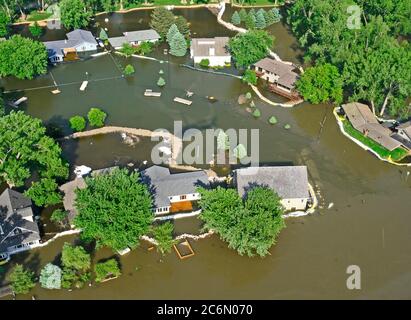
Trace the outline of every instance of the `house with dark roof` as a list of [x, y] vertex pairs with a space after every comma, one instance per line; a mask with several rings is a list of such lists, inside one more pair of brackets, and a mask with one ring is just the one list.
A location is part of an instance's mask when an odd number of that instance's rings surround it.
[[40, 232], [38, 226], [33, 217], [32, 204], [31, 200], [22, 194], [11, 189], [6, 189], [0, 196], [0, 259], [4, 259], [13, 254], [33, 248], [40, 244]]
[[250, 167], [238, 169], [234, 171], [233, 180], [239, 195], [244, 198], [246, 197], [248, 191], [257, 186], [269, 188], [276, 192], [281, 199], [281, 203], [287, 212], [288, 211], [305, 210], [310, 199], [307, 166], [268, 166], [266, 167]]
[[385, 127], [380, 123], [367, 105], [361, 103], [355, 102], [351, 102], [353, 103], [343, 104], [341, 107], [346, 117], [350, 122], [355, 129], [379, 144], [391, 152], [397, 148], [402, 147], [408, 148], [405, 144], [398, 139], [394, 139], [394, 133], [390, 129]]
[[149, 42], [154, 43], [160, 40], [160, 35], [153, 29], [146, 29], [148, 30], [143, 30], [124, 32], [123, 36], [107, 38], [112, 47], [117, 50], [121, 48], [124, 43], [128, 43], [133, 46], [137, 46], [144, 42]]
[[190, 56], [194, 61], [195, 64], [199, 64], [203, 60], [209, 60], [209, 66], [224, 66], [231, 63], [231, 55], [228, 48], [229, 37], [215, 37], [213, 38], [194, 38], [191, 40], [190, 51]]
[[98, 46], [97, 42], [91, 32], [84, 30], [80, 29], [76, 29], [66, 34], [67, 40], [61, 40], [44, 42], [45, 47], [46, 46], [50, 62], [54, 63], [61, 62], [68, 58], [72, 59], [76, 59], [79, 52], [96, 51]]
[[299, 74], [295, 72], [296, 67], [294, 65], [279, 61], [269, 58], [264, 58], [254, 64], [252, 68], [255, 70], [258, 77], [269, 82], [271, 90], [280, 95], [284, 96], [288, 98], [297, 98], [298, 94], [295, 90], [296, 81], [299, 79]]
[[199, 200], [201, 197], [197, 191], [197, 187], [209, 187], [209, 182], [208, 177], [205, 171], [201, 170], [197, 171], [171, 174], [168, 168], [166, 168], [155, 165], [147, 169], [146, 169], [141, 172], [141, 181], [147, 185], [153, 197], [154, 203], [153, 212], [154, 210], [155, 215], [165, 215], [170, 213], [185, 212], [189, 212], [193, 211], [193, 202]]

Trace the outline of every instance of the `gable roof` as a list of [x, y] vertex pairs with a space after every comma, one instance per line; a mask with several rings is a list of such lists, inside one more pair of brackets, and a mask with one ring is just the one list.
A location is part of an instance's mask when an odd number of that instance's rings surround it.
[[208, 177], [205, 171], [201, 170], [199, 171], [171, 174], [168, 168], [161, 167], [155, 165], [141, 172], [141, 178], [142, 182], [148, 185], [151, 193], [153, 194], [154, 202], [155, 207], [162, 207], [170, 205], [169, 197], [174, 196], [197, 193], [196, 188], [200, 186], [204, 187], [209, 185]]
[[139, 41], [143, 41], [156, 40], [160, 39], [160, 35], [153, 29], [146, 29], [148, 30], [143, 30], [124, 32], [123, 34], [128, 41], [130, 42]]
[[269, 58], [263, 58], [263, 59], [255, 63], [254, 66], [275, 74], [278, 78], [277, 82], [280, 84], [285, 86], [289, 88], [293, 88], [295, 86], [295, 82], [298, 80], [299, 76], [296, 72], [292, 71], [296, 68], [294, 66], [286, 63]]
[[401, 146], [402, 144], [401, 142], [391, 137], [392, 132], [390, 129], [386, 128], [380, 124], [375, 116], [367, 105], [361, 103], [355, 102], [351, 102], [353, 103], [343, 104], [342, 107], [348, 119], [354, 128], [364, 134], [366, 133], [368, 137], [378, 143], [382, 146], [391, 151]]
[[128, 43], [128, 40], [123, 36], [118, 36], [120, 37], [116, 37], [108, 38], [108, 40], [111, 46], [115, 48], [120, 47], [125, 43]]
[[[229, 37], [215, 37], [213, 38], [193, 38], [191, 41], [191, 49], [193, 53], [193, 56], [231, 56], [227, 48], [229, 40]], [[210, 49], [214, 49], [214, 55], [210, 55]]]
[[263, 186], [271, 188], [273, 190], [283, 199], [309, 198], [308, 183], [308, 175], [306, 166], [271, 166], [269, 167], [248, 167], [235, 170], [235, 180], [238, 192], [241, 197], [244, 197], [251, 188], [258, 186]]
[[63, 55], [63, 50], [69, 48], [73, 48], [78, 46], [86, 42], [97, 46], [97, 43], [94, 37], [90, 31], [79, 29], [78, 29], [66, 34], [68, 40], [60, 40], [43, 42], [46, 47], [48, 51], [49, 56], [59, 55]]
[[37, 223], [27, 220], [27, 218], [32, 218], [33, 212], [31, 207], [32, 203], [30, 199], [20, 193], [10, 189], [6, 189], [0, 196], [0, 252], [6, 252], [9, 247], [13, 246], [38, 240], [41, 240]]
[[401, 124], [396, 128], [398, 129], [405, 133], [411, 140], [411, 120], [409, 121]]

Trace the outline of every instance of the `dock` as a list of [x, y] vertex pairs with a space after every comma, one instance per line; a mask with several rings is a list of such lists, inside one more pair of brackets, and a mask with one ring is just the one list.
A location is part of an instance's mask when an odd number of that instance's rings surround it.
[[28, 100], [28, 98], [27, 97], [23, 97], [19, 99], [14, 102], [11, 103], [11, 106], [16, 107], [17, 107], [22, 103]]
[[161, 96], [161, 92], [154, 92], [150, 89], [146, 89], [144, 93], [144, 96], [156, 97], [160, 97]]
[[172, 100], [175, 102], [181, 103], [189, 106], [192, 104], [192, 101], [185, 99], [177, 97], [176, 97]]
[[86, 87], [87, 89], [88, 81], [83, 81], [80, 88], [80, 91], [85, 91]]

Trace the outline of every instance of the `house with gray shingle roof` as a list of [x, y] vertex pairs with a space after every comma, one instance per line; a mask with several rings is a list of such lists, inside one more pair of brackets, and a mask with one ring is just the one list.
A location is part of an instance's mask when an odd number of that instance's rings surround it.
[[175, 213], [185, 211], [193, 211], [193, 201], [199, 200], [201, 197], [197, 191], [197, 187], [208, 187], [209, 185], [208, 177], [205, 171], [201, 170], [197, 171], [171, 174], [168, 168], [166, 168], [155, 165], [147, 169], [146, 169], [141, 172], [141, 179], [148, 187], [153, 197], [154, 213], [157, 215], [164, 215], [170, 213]]
[[9, 255], [28, 250], [37, 246], [40, 244], [40, 232], [37, 224], [33, 218], [32, 204], [31, 200], [22, 194], [11, 189], [6, 189], [0, 196], [0, 258], [7, 258]]
[[160, 36], [155, 30], [151, 29], [146, 29], [148, 30], [143, 30], [124, 32], [122, 36], [116, 37], [112, 37], [108, 39], [109, 42], [114, 49], [120, 49], [124, 43], [128, 43], [134, 46], [138, 46], [143, 42], [149, 42], [154, 43], [160, 40]]
[[67, 33], [67, 40], [62, 40], [43, 42], [47, 49], [49, 60], [54, 63], [58, 62], [62, 62], [69, 53], [73, 53], [77, 54], [79, 52], [96, 51], [98, 46], [97, 42], [91, 32], [85, 30], [79, 29], [74, 30], [74, 31]]
[[240, 196], [244, 198], [247, 194], [248, 191], [257, 186], [268, 187], [278, 194], [281, 199], [281, 203], [287, 212], [288, 211], [305, 210], [310, 199], [307, 166], [270, 166], [268, 167], [250, 167], [238, 169], [234, 171], [234, 183]]
[[395, 139], [403, 144], [403, 146], [410, 150], [411, 150], [411, 120], [409, 121], [401, 124], [396, 127], [396, 132], [391, 137]]
[[229, 37], [216, 37], [212, 38], [194, 38], [191, 40], [190, 51], [190, 56], [194, 61], [195, 64], [199, 64], [203, 60], [208, 60], [210, 66], [223, 66], [231, 63], [231, 55], [228, 49]]

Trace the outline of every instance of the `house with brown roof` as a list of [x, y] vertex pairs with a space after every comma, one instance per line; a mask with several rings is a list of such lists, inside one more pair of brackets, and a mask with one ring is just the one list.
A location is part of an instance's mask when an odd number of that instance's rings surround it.
[[399, 140], [393, 138], [393, 132], [389, 129], [385, 127], [381, 124], [379, 122], [368, 106], [364, 104], [356, 102], [351, 102], [353, 103], [344, 104], [341, 106], [347, 118], [355, 129], [362, 133], [363, 135], [368, 137], [390, 151], [392, 151], [397, 148], [402, 147], [408, 148]]
[[255, 70], [258, 77], [269, 82], [271, 90], [280, 95], [284, 96], [288, 98], [297, 98], [298, 94], [295, 89], [296, 82], [299, 78], [299, 74], [295, 72], [295, 66], [284, 62], [275, 60], [270, 58], [264, 58], [253, 65], [254, 70]]
[[195, 64], [199, 64], [203, 60], [209, 60], [209, 66], [223, 66], [231, 63], [231, 55], [228, 50], [229, 37], [215, 37], [213, 38], [194, 38], [191, 40], [190, 51], [190, 56], [194, 61]]
[[391, 136], [395, 139], [399, 141], [406, 147], [411, 150], [411, 120], [409, 121], [401, 124], [396, 127], [396, 132]]

